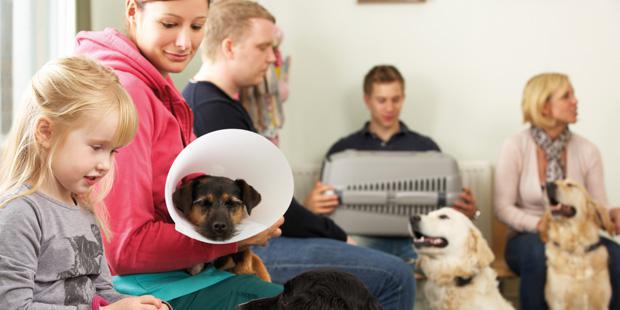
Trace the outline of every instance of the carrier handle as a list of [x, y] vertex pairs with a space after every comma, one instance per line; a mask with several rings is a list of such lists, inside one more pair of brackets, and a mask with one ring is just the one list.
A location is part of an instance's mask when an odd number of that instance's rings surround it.
[[407, 205], [430, 205], [447, 206], [452, 205], [459, 195], [459, 193], [436, 192], [414, 191], [362, 191], [340, 190], [336, 190], [336, 194], [338, 195], [340, 204], [353, 205], [357, 204], [370, 205], [388, 205], [392, 204]]

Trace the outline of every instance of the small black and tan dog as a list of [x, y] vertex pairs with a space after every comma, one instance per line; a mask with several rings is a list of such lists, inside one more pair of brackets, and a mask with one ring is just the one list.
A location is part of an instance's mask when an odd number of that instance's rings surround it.
[[[229, 178], [218, 176], [203, 175], [181, 185], [173, 194], [173, 202], [175, 207], [183, 213], [188, 221], [197, 227], [197, 231], [209, 239], [216, 241], [223, 241], [232, 238], [236, 233], [237, 226], [261, 200], [261, 195], [251, 186], [242, 179], [233, 180]], [[213, 263], [216, 268], [225, 270], [237, 274], [255, 274], [263, 280], [270, 282], [271, 280], [266, 268], [258, 256], [248, 249], [216, 259]], [[195, 275], [202, 271], [204, 264], [199, 264], [187, 270], [190, 274]]]

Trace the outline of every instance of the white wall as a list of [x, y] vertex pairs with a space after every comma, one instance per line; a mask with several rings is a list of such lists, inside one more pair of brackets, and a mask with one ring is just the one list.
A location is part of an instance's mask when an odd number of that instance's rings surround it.
[[[368, 116], [362, 101], [361, 83], [364, 75], [374, 64], [389, 63], [396, 65], [406, 78], [407, 102], [401, 117], [411, 128], [434, 138], [444, 150], [461, 160], [483, 159], [495, 162], [502, 140], [522, 128], [520, 106], [522, 87], [532, 75], [545, 71], [561, 71], [571, 76], [579, 101], [579, 123], [572, 128], [598, 145], [602, 152], [606, 169], [607, 187], [611, 203], [620, 204], [620, 161], [620, 147], [614, 138], [620, 129], [613, 116], [620, 112], [620, 44], [620, 0], [429, 0], [421, 4], [359, 4], [354, 0], [260, 0], [276, 17], [285, 34], [283, 53], [292, 55], [290, 100], [285, 104], [286, 121], [282, 136], [282, 148], [292, 165], [319, 162], [329, 146], [337, 139], [361, 127]], [[93, 3], [94, 28], [102, 27], [111, 16], [109, 1], [98, 0]], [[180, 88], [197, 68], [197, 61], [175, 80]], [[116, 0], [118, 7], [116, 15], [122, 15], [122, 1]], [[97, 9], [97, 2], [101, 2], [107, 9]]]

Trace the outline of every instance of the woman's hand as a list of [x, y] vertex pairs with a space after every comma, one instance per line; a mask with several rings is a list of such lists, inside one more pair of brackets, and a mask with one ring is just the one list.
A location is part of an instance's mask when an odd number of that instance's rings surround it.
[[312, 212], [316, 214], [329, 214], [333, 212], [338, 205], [338, 196], [332, 192], [332, 193], [329, 192], [334, 190], [334, 187], [330, 185], [324, 184], [319, 181], [317, 181], [315, 185], [304, 201], [304, 206]]
[[464, 188], [462, 192], [459, 195], [459, 197], [451, 207], [461, 212], [471, 219], [475, 219], [476, 211], [477, 211], [476, 202], [474, 196], [469, 188]]
[[270, 238], [279, 237], [282, 233], [279, 227], [284, 223], [284, 218], [280, 217], [276, 223], [269, 228], [262, 232], [254, 236], [244, 240], [238, 242], [238, 247], [239, 251], [246, 249], [250, 246], [254, 245], [258, 245], [265, 246]]
[[132, 310], [136, 309], [145, 310], [169, 310], [166, 304], [159, 299], [153, 296], [149, 295], [143, 295], [145, 296], [132, 297], [124, 298], [115, 302], [104, 307], [100, 307], [101, 310]]
[[610, 217], [614, 225], [615, 230], [614, 228], [616, 234], [620, 234], [620, 207], [609, 209]]

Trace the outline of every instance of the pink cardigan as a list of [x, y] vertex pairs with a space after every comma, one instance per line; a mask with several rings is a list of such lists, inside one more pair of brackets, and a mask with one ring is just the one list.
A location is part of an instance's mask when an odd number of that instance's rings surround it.
[[110, 216], [111, 240], [104, 240], [105, 252], [112, 273], [116, 275], [170, 271], [187, 268], [196, 264], [210, 261], [221, 256], [236, 252], [237, 244], [213, 245], [194, 240], [176, 231], [165, 204], [164, 187], [168, 171], [173, 161], [183, 148], [195, 138], [192, 130], [193, 114], [169, 77], [164, 78], [150, 62], [143, 57], [132, 41], [114, 29], [109, 28], [100, 32], [82, 32], [77, 35], [76, 53], [89, 56], [114, 69], [123, 85], [131, 97], [137, 110], [139, 118], [138, 132], [131, 143], [120, 150], [116, 157], [115, 181], [112, 190], [105, 200]]
[[[523, 232], [536, 232], [536, 227], [544, 211], [544, 201], [538, 174], [538, 166], [536, 152], [536, 144], [527, 129], [507, 139], [502, 147], [497, 164], [495, 175], [494, 198], [494, 207], [496, 215], [514, 231]], [[567, 153], [567, 162], [566, 173], [568, 177], [584, 185], [590, 193], [594, 200], [607, 206], [607, 198], [605, 189], [602, 160], [598, 148], [585, 138], [574, 133], [566, 147]]]

